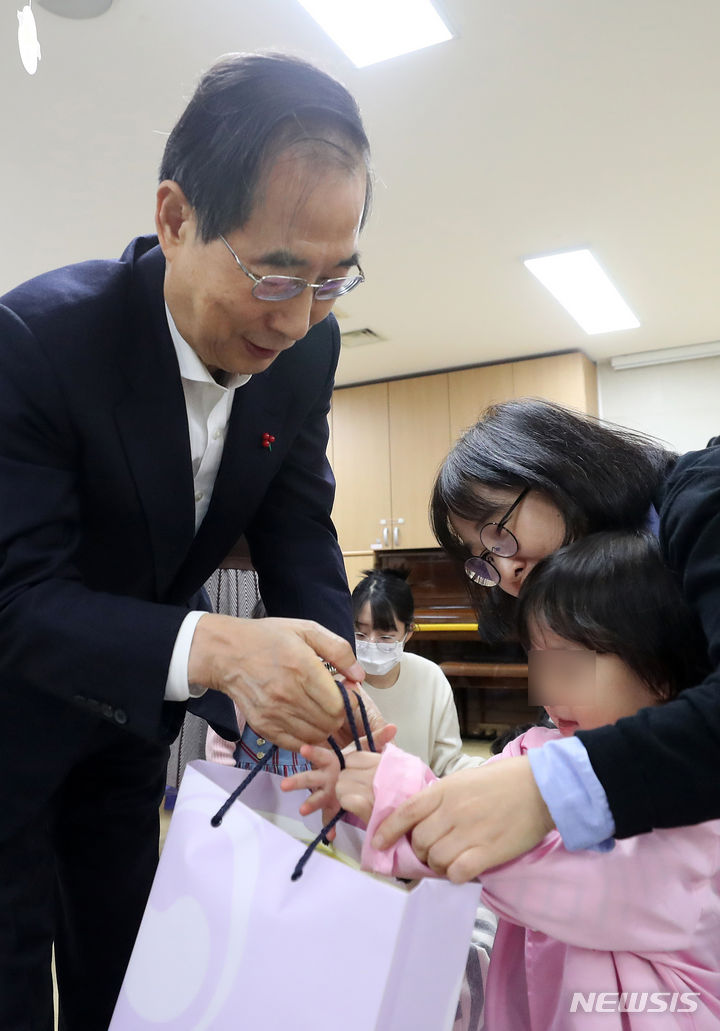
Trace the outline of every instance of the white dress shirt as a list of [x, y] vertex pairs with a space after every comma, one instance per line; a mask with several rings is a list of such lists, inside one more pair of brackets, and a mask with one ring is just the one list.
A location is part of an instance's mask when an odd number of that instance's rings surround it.
[[[251, 375], [225, 374], [225, 383], [217, 382], [196, 353], [180, 334], [166, 304], [167, 319], [178, 360], [186, 406], [193, 476], [196, 533], [208, 509], [222, 455], [225, 437], [235, 391], [250, 380]], [[164, 698], [169, 701], [186, 701], [188, 697], [202, 695], [206, 689], [188, 684], [188, 663], [190, 649], [197, 621], [206, 613], [192, 610], [185, 618], [179, 630], [170, 663]]]

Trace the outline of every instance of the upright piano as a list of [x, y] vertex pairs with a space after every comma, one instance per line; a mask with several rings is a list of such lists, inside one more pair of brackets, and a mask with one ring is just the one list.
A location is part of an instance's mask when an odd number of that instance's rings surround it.
[[406, 645], [406, 650], [420, 654], [442, 666], [453, 688], [463, 737], [491, 738], [518, 724], [535, 722], [540, 710], [528, 703], [526, 656], [518, 644], [510, 643], [497, 647], [483, 642], [478, 632], [476, 616], [467, 591], [464, 572], [459, 564], [440, 549], [407, 549], [387, 551], [378, 550], [375, 554], [375, 566], [381, 568], [403, 567], [409, 569], [408, 582], [414, 595], [416, 632]]

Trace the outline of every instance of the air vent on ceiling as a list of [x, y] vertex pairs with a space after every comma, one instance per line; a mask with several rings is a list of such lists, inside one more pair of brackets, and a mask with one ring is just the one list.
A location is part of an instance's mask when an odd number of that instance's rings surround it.
[[354, 347], [377, 342], [381, 342], [384, 338], [370, 328], [366, 327], [341, 333], [341, 342], [343, 346], [350, 347]]

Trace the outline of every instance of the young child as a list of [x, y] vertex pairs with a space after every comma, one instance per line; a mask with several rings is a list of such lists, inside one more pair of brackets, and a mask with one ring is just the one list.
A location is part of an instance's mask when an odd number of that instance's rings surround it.
[[[570, 853], [553, 830], [531, 852], [482, 874], [483, 900], [500, 915], [487, 983], [485, 1018], [487, 1031], [569, 1030], [595, 1028], [599, 1031], [663, 1031], [673, 1029], [708, 1031], [720, 1027], [720, 820], [687, 827], [662, 829], [609, 844], [609, 850]], [[532, 687], [544, 701], [557, 729], [534, 727], [510, 743], [493, 762], [524, 753], [553, 738], [617, 723], [673, 698], [696, 682], [705, 647], [673, 574], [662, 564], [654, 539], [635, 534], [602, 533], [574, 542], [542, 560], [524, 582], [518, 616], [521, 636], [530, 653]], [[364, 753], [350, 758], [335, 790], [342, 806], [369, 823], [363, 859], [366, 868], [407, 877], [433, 874], [416, 858], [406, 837], [385, 853], [372, 847], [373, 834], [384, 818], [402, 802], [436, 778], [417, 759], [388, 744], [381, 756]], [[652, 814], [655, 826], [662, 826], [662, 812]]]

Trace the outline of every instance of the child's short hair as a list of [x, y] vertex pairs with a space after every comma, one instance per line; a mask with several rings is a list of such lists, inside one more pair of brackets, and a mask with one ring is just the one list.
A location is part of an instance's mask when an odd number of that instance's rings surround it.
[[380, 630], [396, 630], [396, 620], [405, 625], [407, 630], [411, 629], [414, 617], [414, 601], [411, 589], [407, 581], [410, 571], [406, 566], [389, 568], [368, 570], [363, 571], [363, 578], [357, 585], [352, 593], [353, 614], [356, 618], [366, 603], [370, 604], [373, 628]]
[[546, 627], [559, 636], [598, 653], [615, 654], [633, 670], [659, 699], [666, 701], [702, 679], [708, 668], [706, 644], [698, 623], [683, 596], [679, 581], [663, 561], [657, 540], [648, 534], [610, 531], [590, 535], [565, 546], [542, 560], [529, 574], [520, 593], [517, 615], [520, 640], [528, 650], [533, 627]]

